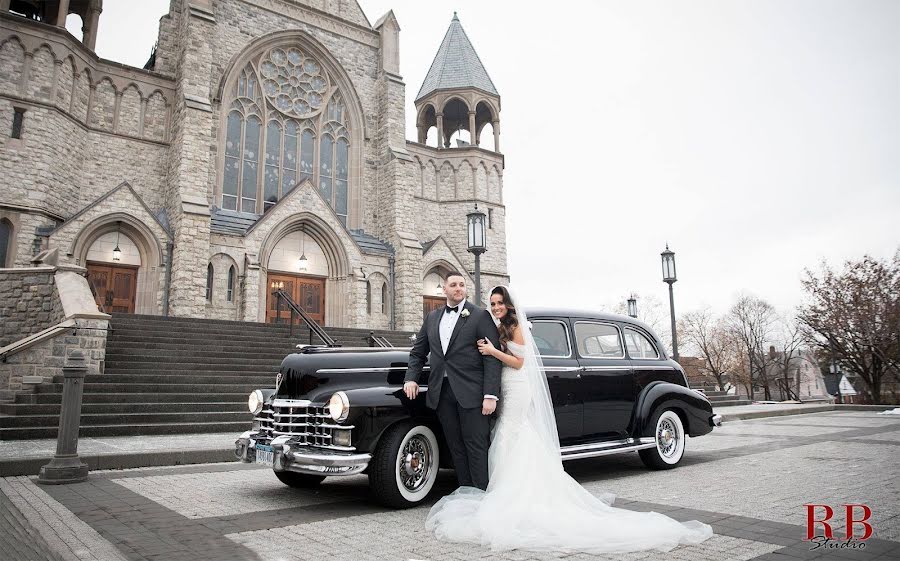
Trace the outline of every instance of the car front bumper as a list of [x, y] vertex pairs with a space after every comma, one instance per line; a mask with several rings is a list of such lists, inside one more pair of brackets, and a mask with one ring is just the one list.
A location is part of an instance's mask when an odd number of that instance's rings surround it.
[[[365, 470], [371, 460], [372, 454], [316, 448], [292, 442], [289, 437], [281, 436], [272, 440], [273, 460], [272, 467], [274, 471], [287, 471], [305, 474], [333, 476], [344, 476], [358, 474]], [[256, 461], [256, 433], [249, 431], [242, 434], [235, 442], [235, 456], [243, 462], [251, 463]]]

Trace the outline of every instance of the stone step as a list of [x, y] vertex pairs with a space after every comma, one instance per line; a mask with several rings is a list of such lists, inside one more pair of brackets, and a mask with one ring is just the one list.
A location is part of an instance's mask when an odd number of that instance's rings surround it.
[[[184, 375], [170, 374], [111, 374], [91, 375], [89, 380], [85, 385], [85, 392], [92, 392], [96, 384], [156, 384], [160, 385], [179, 384], [203, 384], [213, 387], [222, 384], [251, 384], [260, 387], [274, 385], [275, 373], [263, 375], [227, 374], [205, 375], [196, 375], [192, 372]], [[61, 384], [64, 380], [62, 376], [55, 376], [52, 382]]]
[[747, 405], [751, 404], [751, 401], [746, 399], [733, 399], [731, 400], [727, 400], [711, 402], [714, 408], [718, 408], [732, 406]]
[[[249, 428], [252, 421], [252, 415], [246, 410], [242, 412], [194, 412], [190, 413], [180, 412], [129, 413], [109, 414], [81, 414], [81, 428], [97, 426], [116, 424], [136, 425], [153, 424], [180, 424], [196, 422], [208, 423], [215, 422], [242, 422]], [[0, 415], [0, 428], [18, 428], [58, 426], [59, 420], [59, 415]]]
[[131, 345], [108, 345], [106, 349], [107, 355], [115, 358], [130, 359], [134, 357], [149, 356], [156, 360], [164, 357], [205, 359], [212, 358], [249, 360], [266, 359], [282, 359], [296, 349], [286, 346], [269, 350], [252, 347], [236, 351], [234, 346], [217, 345], [215, 346], [207, 345], [202, 346], [145, 344], [139, 346]]
[[[217, 386], [223, 384], [254, 384], [258, 387], [271, 385], [275, 385], [275, 372], [263, 374], [248, 375], [241, 373], [236, 374], [232, 373], [207, 375], [199, 375], [191, 372], [187, 374], [171, 374], [167, 373], [151, 374], [93, 374], [84, 386], [84, 392], [92, 392], [96, 384], [202, 384], [210, 386]], [[53, 381], [58, 384], [63, 382], [62, 376], [54, 376]]]
[[[126, 403], [83, 403], [82, 408], [83, 414], [161, 413], [224, 412], [236, 412], [247, 413], [247, 397], [242, 394], [237, 394], [241, 396], [234, 401], [226, 402], [186, 402], [182, 403], [172, 402]], [[30, 415], [34, 416], [47, 415], [59, 415], [61, 403], [45, 403], [43, 404], [0, 404], [0, 415]]]
[[[95, 393], [88, 390], [83, 395], [83, 404], [115, 404], [138, 403], [157, 403], [161, 405], [168, 403], [201, 403], [223, 402], [246, 403], [250, 392], [234, 392], [184, 393], [136, 392], [118, 393], [114, 392], [104, 393]], [[61, 392], [17, 396], [16, 404], [61, 404]], [[272, 384], [263, 387], [274, 388], [274, 382]]]
[[199, 374], [206, 373], [210, 375], [223, 372], [242, 373], [262, 373], [277, 372], [280, 367], [281, 361], [276, 362], [272, 361], [261, 362], [257, 364], [218, 364], [196, 363], [190, 364], [143, 362], [114, 361], [108, 362], [103, 372], [108, 374], [144, 372], [187, 373], [195, 372]]
[[[161, 394], [208, 393], [218, 394], [225, 393], [241, 393], [249, 396], [250, 392], [260, 387], [256, 384], [217, 384], [213, 386], [206, 384], [178, 383], [174, 384], [116, 383], [86, 384], [86, 392], [96, 393], [148, 393], [157, 392]], [[61, 393], [61, 390], [53, 393]]]
[[[185, 434], [200, 433], [217, 433], [232, 432], [237, 435], [249, 428], [249, 422], [214, 422], [166, 423], [135, 425], [112, 424], [108, 425], [82, 426], [79, 433], [80, 437], [121, 436]], [[56, 438], [58, 427], [44, 427], [14, 428], [0, 428], [0, 440], [12, 440]], [[190, 446], [189, 439], [185, 438], [184, 446]]]

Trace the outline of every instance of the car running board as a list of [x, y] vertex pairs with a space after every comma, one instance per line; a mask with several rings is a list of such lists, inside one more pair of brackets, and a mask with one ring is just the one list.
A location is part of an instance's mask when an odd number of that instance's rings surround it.
[[605, 455], [656, 447], [656, 440], [651, 437], [643, 437], [639, 439], [628, 438], [628, 439], [561, 447], [561, 459], [564, 461]]

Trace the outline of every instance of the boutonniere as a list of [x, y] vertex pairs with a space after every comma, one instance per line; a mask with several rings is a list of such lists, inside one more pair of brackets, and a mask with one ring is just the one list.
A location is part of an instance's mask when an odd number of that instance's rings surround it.
[[470, 315], [470, 311], [467, 309], [463, 309], [463, 310], [460, 315], [463, 318], [465, 318], [469, 316]]

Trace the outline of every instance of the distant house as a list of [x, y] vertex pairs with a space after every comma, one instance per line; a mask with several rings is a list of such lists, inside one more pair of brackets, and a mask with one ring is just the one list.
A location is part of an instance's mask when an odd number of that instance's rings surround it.
[[814, 353], [808, 349], [801, 349], [795, 352], [785, 362], [783, 353], [776, 351], [774, 347], [770, 347], [767, 371], [772, 398], [778, 400], [787, 400], [796, 398], [802, 401], [830, 399], [831, 394], [828, 390], [819, 365]]

